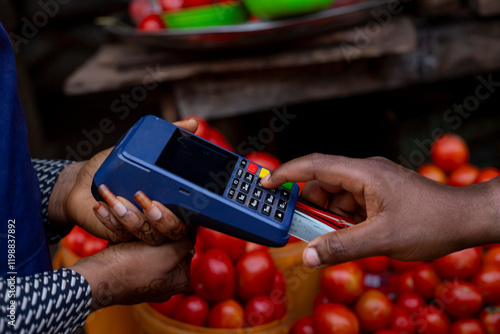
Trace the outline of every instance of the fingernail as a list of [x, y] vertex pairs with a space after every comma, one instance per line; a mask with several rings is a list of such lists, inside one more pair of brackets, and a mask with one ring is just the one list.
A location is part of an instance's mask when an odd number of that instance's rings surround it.
[[103, 218], [105, 218], [109, 216], [109, 212], [105, 206], [104, 206], [99, 202], [98, 202], [94, 205], [94, 209], [99, 216]]
[[134, 196], [134, 198], [143, 209], [146, 215], [154, 221], [155, 221], [159, 220], [162, 216], [162, 212], [161, 211], [142, 191], [138, 191]]
[[127, 210], [126, 206], [121, 202], [118, 199], [112, 207], [112, 209], [118, 217], [122, 217], [126, 214]]
[[123, 217], [126, 214], [127, 210], [126, 206], [120, 201], [118, 199], [109, 189], [106, 185], [102, 184], [104, 185], [99, 186], [98, 191], [105, 201], [111, 208], [114, 213], [119, 217]]
[[305, 249], [304, 256], [303, 255], [304, 262], [308, 267], [315, 268], [320, 266], [321, 264], [321, 260], [320, 262], [319, 256], [316, 249], [312, 247], [308, 248]]
[[267, 182], [271, 176], [269, 175], [271, 174], [267, 174], [263, 179], [262, 177], [262, 181]]

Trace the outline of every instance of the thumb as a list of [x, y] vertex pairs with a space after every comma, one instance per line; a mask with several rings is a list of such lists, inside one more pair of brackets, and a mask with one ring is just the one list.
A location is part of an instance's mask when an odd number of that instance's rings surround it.
[[386, 249], [385, 245], [386, 243], [381, 230], [380, 225], [376, 223], [377, 218], [374, 217], [349, 228], [328, 233], [314, 239], [307, 246], [303, 253], [303, 261], [306, 266], [313, 268], [322, 267], [373, 256], [383, 255]]

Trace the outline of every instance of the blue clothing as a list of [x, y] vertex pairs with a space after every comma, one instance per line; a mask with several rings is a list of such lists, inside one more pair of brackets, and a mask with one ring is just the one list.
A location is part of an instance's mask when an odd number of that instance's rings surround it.
[[[26, 123], [17, 88], [16, 68], [13, 49], [7, 33], [0, 23], [0, 168], [0, 277], [6, 277], [8, 272], [15, 272], [17, 276], [26, 276], [46, 271], [51, 269], [51, 263], [41, 211], [41, 196], [36, 174], [32, 164], [28, 148]], [[8, 266], [8, 255], [9, 245], [15, 245], [15, 267]], [[9, 233], [8, 226], [10, 222], [14, 227]], [[9, 242], [8, 235], [12, 236]]]

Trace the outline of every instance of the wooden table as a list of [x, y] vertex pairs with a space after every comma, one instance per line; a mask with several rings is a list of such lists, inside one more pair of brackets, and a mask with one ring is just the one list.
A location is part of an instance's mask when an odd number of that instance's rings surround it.
[[[464, 7], [459, 0], [429, 0], [417, 4], [416, 14], [393, 16], [385, 23], [375, 20], [341, 31], [336, 31], [309, 41], [304, 41], [278, 51], [257, 54], [226, 57], [202, 57], [181, 55], [122, 43], [111, 43], [103, 45], [98, 52], [67, 79], [64, 91], [70, 95], [86, 94], [111, 90], [125, 90], [139, 94], [145, 81], [155, 77], [162, 91], [160, 99], [164, 118], [172, 121], [184, 116], [196, 114], [208, 119], [222, 118], [257, 111], [270, 110], [275, 107], [324, 99], [329, 99], [400, 88], [420, 84], [491, 72], [500, 69], [500, 18], [482, 19], [480, 15], [491, 16], [500, 12], [496, 1], [480, 0], [470, 0], [470, 7]], [[443, 8], [448, 8], [450, 15], [443, 17]]]

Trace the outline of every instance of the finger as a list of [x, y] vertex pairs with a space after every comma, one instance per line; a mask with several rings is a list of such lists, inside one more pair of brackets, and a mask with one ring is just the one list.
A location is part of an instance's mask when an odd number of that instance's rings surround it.
[[142, 191], [138, 191], [134, 196], [134, 200], [136, 200], [143, 209], [144, 213], [155, 229], [164, 236], [174, 240], [177, 240], [184, 236], [188, 233], [188, 229], [187, 224], [181, 222], [179, 218], [175, 215], [167, 208], [158, 202], [150, 200]]
[[300, 195], [303, 198], [321, 207], [322, 207], [327, 203], [330, 196], [329, 192], [323, 190], [319, 182], [315, 180], [306, 183]]
[[325, 234], [312, 240], [303, 252], [303, 262], [309, 267], [316, 268], [350, 261], [373, 256], [385, 255], [387, 249], [387, 244], [384, 231], [376, 222], [377, 218], [373, 218], [351, 227]]
[[192, 133], [195, 133], [198, 127], [198, 122], [196, 118], [189, 118], [187, 119], [178, 121], [174, 123], [173, 124], [186, 130]]
[[94, 212], [99, 221], [107, 228], [117, 236], [117, 238], [113, 238], [113, 241], [119, 241], [124, 242], [129, 241], [134, 239], [134, 235], [129, 231], [120, 223], [115, 219], [111, 219], [112, 215], [111, 215], [109, 207], [106, 203], [100, 202], [96, 202], [93, 208]]
[[[332, 194], [329, 199], [327, 208], [331, 211], [338, 214], [343, 216], [354, 220], [355, 217], [359, 219], [359, 212], [363, 205], [360, 205], [356, 200], [352, 194], [346, 191], [341, 192], [336, 194]], [[364, 220], [367, 218], [364, 218], [355, 222], [359, 222]]]
[[110, 220], [115, 225], [121, 224], [129, 231], [138, 238], [149, 244], [149, 245], [156, 246], [162, 243], [167, 238], [160, 233], [159, 233], [136, 207], [123, 197], [118, 198], [112, 193], [106, 185], [101, 185], [98, 189], [99, 193], [110, 207], [111, 211]]

